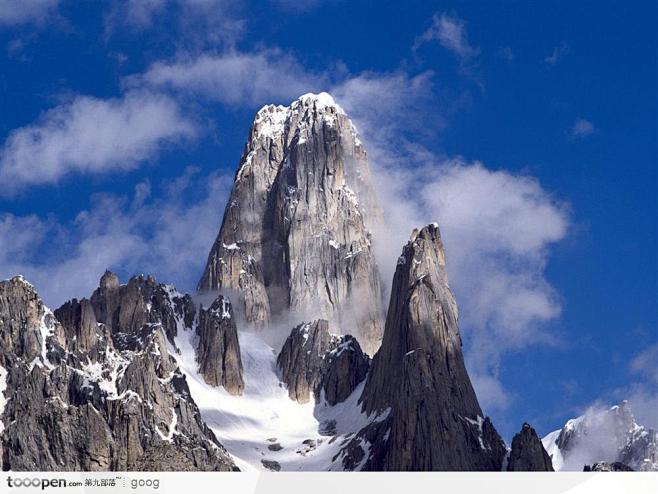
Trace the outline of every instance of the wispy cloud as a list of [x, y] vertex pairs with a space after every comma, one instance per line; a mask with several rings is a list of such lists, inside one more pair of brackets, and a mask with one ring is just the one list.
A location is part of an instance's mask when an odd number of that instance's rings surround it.
[[515, 55], [512, 49], [508, 46], [504, 47], [501, 47], [497, 52], [498, 57], [507, 62], [508, 63], [512, 63], [515, 59]]
[[469, 41], [464, 21], [455, 16], [452, 16], [446, 13], [436, 13], [433, 17], [431, 27], [426, 30], [423, 34], [416, 39], [414, 47], [416, 48], [425, 43], [433, 41], [438, 41], [443, 47], [452, 52], [462, 61], [469, 61], [480, 53], [479, 48], [471, 45]]
[[172, 90], [231, 105], [240, 105], [255, 106], [275, 102], [286, 102], [306, 92], [319, 91], [327, 87], [328, 79], [327, 74], [314, 74], [304, 69], [294, 57], [278, 49], [267, 49], [248, 53], [232, 51], [221, 54], [203, 54], [197, 57], [182, 57], [172, 62], [157, 62], [150, 66], [145, 73], [128, 79], [127, 85], [144, 85], [162, 90]]
[[658, 342], [651, 344], [638, 353], [629, 363], [629, 369], [632, 375], [636, 377], [636, 382], [632, 383], [628, 388], [622, 390], [618, 390], [617, 393], [622, 399], [628, 399], [632, 406], [635, 416], [640, 424], [658, 429], [658, 415], [655, 410], [658, 410]]
[[[40, 294], [52, 308], [70, 298], [88, 296], [97, 285], [99, 276], [108, 268], [116, 270], [124, 277], [140, 273], [152, 274], [166, 282], [176, 282], [182, 290], [193, 290], [205, 263], [205, 257], [219, 228], [222, 210], [233, 178], [217, 173], [201, 176], [196, 168], [188, 168], [184, 174], [170, 182], [158, 184], [156, 195], [152, 195], [150, 183], [146, 182], [137, 185], [132, 195], [93, 195], [90, 208], [81, 211], [72, 222], [60, 222], [54, 218], [0, 214], [0, 280], [21, 273], [36, 286]], [[183, 199], [187, 194], [198, 199], [190, 202]]]
[[[177, 58], [152, 64], [147, 70], [124, 81], [127, 94], [147, 88], [149, 94], [160, 93], [163, 102], [175, 98], [213, 101], [232, 106], [256, 107], [268, 103], [288, 103], [305, 92], [329, 90], [353, 118], [363, 138], [386, 211], [386, 223], [375, 236], [386, 241], [377, 244], [378, 260], [389, 285], [398, 255], [413, 228], [439, 220], [447, 251], [449, 273], [460, 305], [469, 366], [485, 408], [503, 407], [510, 403], [497, 373], [501, 355], [550, 339], [544, 324], [560, 314], [560, 302], [544, 273], [552, 245], [565, 237], [570, 220], [566, 209], [532, 177], [492, 170], [482, 163], [437, 155], [422, 145], [423, 138], [439, 132], [446, 125], [445, 108], [437, 103], [432, 72], [412, 73], [404, 69], [388, 73], [366, 72], [352, 75], [344, 66], [317, 72], [307, 70], [294, 56], [275, 48], [247, 52], [229, 50]], [[204, 238], [191, 245], [180, 243], [203, 232], [211, 237], [216, 234], [225, 195], [213, 201], [204, 199], [199, 207], [208, 223], [198, 224], [196, 216], [180, 216], [189, 209], [183, 205], [170, 209], [166, 200], [154, 201], [149, 195], [149, 187], [144, 184], [131, 200], [113, 198], [79, 217], [77, 238], [81, 239], [73, 257], [80, 262], [63, 263], [67, 271], [47, 273], [53, 278], [64, 280], [87, 263], [87, 272], [102, 271], [106, 266], [125, 265], [126, 269], [157, 270], [170, 280], [189, 277], [203, 260], [213, 238]], [[469, 43], [463, 22], [444, 14], [435, 16], [432, 28], [422, 37], [438, 41], [463, 61], [472, 60], [480, 51]], [[117, 161], [107, 158], [100, 160], [103, 165], [91, 166], [83, 159], [53, 160], [57, 163], [74, 161], [74, 169], [102, 169]], [[193, 228], [182, 232], [166, 230], [147, 238], [160, 238], [160, 244], [144, 240], [143, 232], [160, 228], [158, 221], [176, 228]], [[181, 131], [145, 141], [155, 143], [187, 136], [186, 125]], [[142, 252], [168, 245], [171, 255], [156, 255], [153, 262]], [[102, 245], [117, 237], [117, 249], [102, 255]], [[157, 147], [134, 145], [146, 160]], [[26, 275], [44, 276], [25, 259]], [[172, 262], [179, 250], [188, 261]], [[69, 292], [83, 288], [61, 286], [59, 293]], [[85, 282], [91, 288], [96, 282], [97, 274]], [[48, 116], [35, 128], [47, 128]], [[126, 203], [144, 204], [130, 210]], [[14, 271], [22, 266], [5, 262]], [[89, 264], [87, 257], [96, 250], [96, 255]], [[28, 162], [28, 153], [16, 153]], [[172, 216], [163, 219], [163, 211], [170, 211]], [[185, 267], [177, 272], [171, 266]]]
[[[438, 221], [443, 235], [451, 283], [460, 306], [461, 324], [466, 345], [468, 365], [486, 409], [505, 407], [510, 401], [497, 377], [502, 355], [539, 344], [550, 344], [555, 341], [545, 324], [560, 315], [561, 309], [560, 299], [546, 279], [544, 273], [551, 246], [566, 236], [569, 222], [565, 208], [557, 202], [531, 177], [487, 169], [482, 163], [423, 156], [424, 165], [416, 162], [416, 167], [376, 170], [387, 209], [386, 232], [378, 232], [392, 246], [401, 245], [412, 226]], [[390, 246], [379, 255], [382, 266], [395, 265]]]
[[94, 173], [133, 169], [141, 163], [156, 156], [161, 146], [194, 136], [196, 131], [193, 121], [183, 116], [176, 102], [166, 96], [133, 90], [122, 97], [114, 99], [102, 99], [86, 96], [79, 96], [44, 113], [35, 123], [13, 130], [4, 143], [0, 156], [0, 180], [4, 183], [3, 192], [11, 193], [30, 185], [53, 184], [71, 172]]
[[125, 27], [138, 32], [146, 31], [158, 26], [162, 27], [163, 18], [168, 29], [161, 30], [161, 34], [168, 37], [175, 46], [198, 50], [221, 45], [233, 46], [242, 35], [245, 27], [245, 20], [239, 13], [241, 9], [241, 2], [234, 0], [127, 0], [122, 2], [111, 3], [105, 16], [106, 34], [110, 35], [115, 31]]
[[408, 140], [407, 127], [412, 120], [417, 127], [444, 125], [443, 117], [432, 102], [432, 75], [427, 73], [412, 77], [395, 74], [371, 74], [351, 78], [333, 89], [334, 94], [355, 120], [364, 140], [380, 195], [384, 200], [386, 221], [375, 235], [377, 251], [386, 286], [390, 283], [396, 259], [412, 228], [434, 221], [439, 222], [446, 247], [448, 271], [460, 306], [461, 324], [466, 344], [468, 366], [483, 405], [488, 410], [505, 408], [512, 400], [497, 376], [502, 356], [532, 345], [555, 342], [546, 325], [560, 314], [561, 306], [559, 297], [546, 279], [544, 273], [552, 245], [564, 238], [569, 229], [569, 215], [567, 207], [555, 199], [533, 177], [488, 169], [483, 163], [437, 156], [419, 143]]
[[562, 41], [558, 46], [554, 47], [550, 55], [544, 58], [544, 62], [550, 65], [555, 65], [565, 57], [569, 51], [569, 48], [566, 42]]
[[569, 135], [573, 138], [582, 138], [592, 134], [596, 131], [596, 129], [593, 123], [585, 119], [581, 118], [577, 118], [569, 129]]
[[274, 5], [288, 12], [294, 13], [295, 12], [306, 12], [317, 8], [326, 4], [337, 3], [343, 0], [270, 0]]
[[[446, 123], [443, 108], [436, 104], [432, 72], [413, 75], [407, 72], [342, 74], [310, 73], [294, 58], [275, 50], [248, 54], [242, 53], [208, 56], [172, 63], [155, 64], [142, 76], [140, 83], [163, 89], [190, 92], [196, 96], [231, 104], [260, 105], [269, 101], [286, 102], [309, 90], [328, 89], [352, 117], [363, 138], [386, 211], [386, 225], [375, 236], [386, 241], [377, 244], [379, 263], [388, 286], [401, 248], [413, 228], [438, 219], [447, 248], [449, 271], [460, 305], [471, 370], [486, 407], [503, 407], [511, 402], [497, 376], [501, 356], [509, 352], [552, 340], [544, 325], [560, 314], [560, 299], [543, 275], [552, 245], [565, 237], [570, 218], [565, 207], [557, 201], [532, 177], [491, 170], [481, 163], [437, 156], [420, 144], [422, 138], [440, 131]], [[272, 79], [286, 82], [272, 86]]]
[[658, 343], [654, 343], [641, 352], [632, 359], [629, 367], [633, 372], [644, 376], [658, 385]]
[[43, 24], [52, 15], [57, 11], [59, 4], [59, 0], [0, 0], [0, 26], [13, 26], [32, 23], [37, 24]]

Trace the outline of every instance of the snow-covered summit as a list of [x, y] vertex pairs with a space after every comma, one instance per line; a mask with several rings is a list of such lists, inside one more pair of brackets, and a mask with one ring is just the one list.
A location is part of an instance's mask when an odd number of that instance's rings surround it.
[[620, 462], [636, 470], [658, 470], [658, 438], [655, 430], [639, 425], [636, 421], [628, 401], [624, 401], [607, 409], [590, 408], [581, 416], [567, 421], [562, 429], [551, 432], [542, 439], [543, 446], [551, 457], [555, 470], [569, 470], [582, 471], [583, 467], [598, 462]]
[[[275, 138], [283, 134], [287, 123], [289, 127], [306, 124], [311, 120], [320, 118], [330, 125], [334, 125], [336, 115], [346, 116], [345, 112], [341, 106], [337, 104], [332, 96], [328, 92], [306, 93], [294, 101], [288, 106], [278, 105], [264, 105], [257, 113], [253, 125], [253, 138]], [[290, 120], [294, 120], [292, 126]]]

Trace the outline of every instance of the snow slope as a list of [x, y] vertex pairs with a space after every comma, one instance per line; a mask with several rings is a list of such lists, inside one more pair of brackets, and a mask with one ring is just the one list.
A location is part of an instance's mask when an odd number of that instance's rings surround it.
[[[343, 443], [367, 424], [375, 420], [382, 420], [386, 416], [368, 417], [362, 413], [357, 403], [363, 388], [363, 382], [346, 401], [332, 407], [323, 402], [318, 404], [312, 401], [302, 405], [290, 399], [285, 386], [279, 379], [276, 364], [276, 352], [254, 332], [238, 332], [244, 371], [245, 389], [241, 396], [232, 396], [221, 387], [217, 388], [207, 385], [199, 374], [195, 356], [196, 336], [193, 330], [186, 329], [180, 323], [178, 335], [175, 341], [178, 349], [171, 350], [187, 380], [193, 398], [197, 404], [204, 420], [235, 459], [238, 466], [243, 470], [266, 469], [262, 461], [277, 462], [282, 471], [298, 471], [343, 470], [341, 458], [337, 456]], [[362, 445], [366, 451], [369, 445]]]

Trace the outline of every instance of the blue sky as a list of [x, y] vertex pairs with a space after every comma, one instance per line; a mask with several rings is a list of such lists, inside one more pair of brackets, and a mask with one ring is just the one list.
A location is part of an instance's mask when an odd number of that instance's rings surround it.
[[[68, 297], [89, 295], [106, 266], [126, 276], [147, 271], [186, 290], [193, 289], [220, 221], [226, 195], [254, 112], [266, 103], [286, 104], [305, 92], [330, 91], [355, 120], [362, 133], [391, 216], [391, 243], [398, 252], [412, 222], [439, 220], [447, 246], [450, 275], [458, 300], [469, 367], [485, 407], [507, 439], [527, 419], [544, 435], [587, 407], [630, 397], [642, 420], [658, 426], [652, 407], [658, 405], [658, 339], [657, 176], [656, 7], [654, 2], [381, 2], [303, 1], [161, 0], [117, 2], [25, 1], [0, 0], [0, 278], [22, 272], [37, 285], [47, 302], [56, 306]], [[382, 250], [380, 265], [395, 254]]]

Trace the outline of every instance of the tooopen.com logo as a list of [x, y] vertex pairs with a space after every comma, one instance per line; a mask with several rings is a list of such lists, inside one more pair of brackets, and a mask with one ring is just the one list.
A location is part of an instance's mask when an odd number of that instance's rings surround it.
[[55, 479], [31, 478], [27, 477], [23, 478], [19, 478], [7, 477], [7, 484], [9, 488], [31, 487], [43, 490], [47, 488], [61, 488], [72, 487], [74, 484], [81, 485], [81, 483], [67, 483], [66, 479]]

